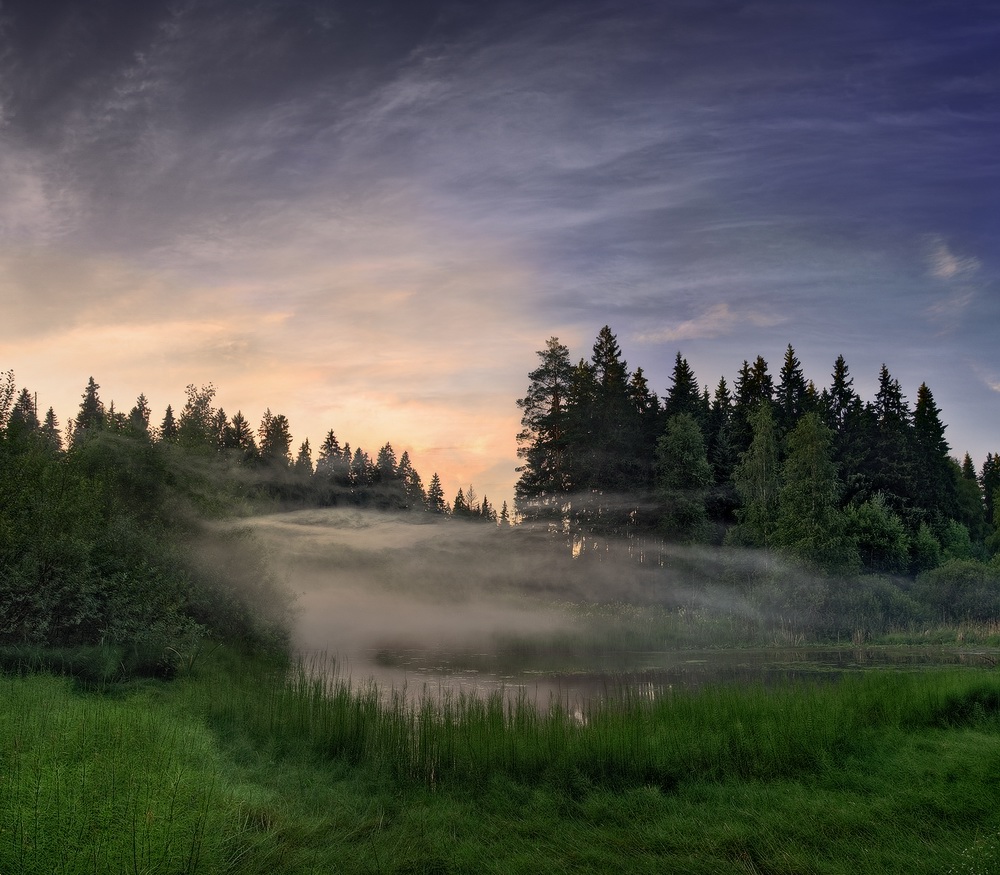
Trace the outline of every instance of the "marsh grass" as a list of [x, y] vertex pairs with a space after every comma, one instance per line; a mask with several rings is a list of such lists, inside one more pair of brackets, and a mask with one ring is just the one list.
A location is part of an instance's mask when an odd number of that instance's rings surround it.
[[29, 678], [0, 678], [0, 763], [0, 871], [21, 873], [194, 872], [219, 864], [219, 854], [211, 848], [225, 807], [219, 788], [222, 765], [210, 733], [194, 720], [168, 719], [140, 695], [117, 698], [81, 693], [68, 677], [36, 676]]
[[272, 668], [197, 687], [197, 707], [220, 733], [241, 733], [279, 755], [298, 750], [317, 757], [365, 764], [381, 774], [430, 787], [460, 786], [499, 774], [516, 781], [565, 780], [569, 775], [589, 786], [673, 788], [686, 779], [771, 779], [815, 771], [869, 745], [874, 737], [893, 732], [976, 725], [1000, 726], [1000, 682], [981, 672], [866, 673], [831, 682], [749, 687], [719, 686], [698, 689], [637, 690], [627, 687], [575, 708], [554, 699], [542, 709], [523, 692], [512, 694], [502, 688], [481, 696], [428, 689], [416, 700], [404, 690], [382, 691], [372, 683], [356, 688], [324, 660], [295, 665], [284, 679]]
[[545, 707], [504, 690], [482, 697], [429, 690], [420, 695], [349, 683], [329, 663], [250, 659], [222, 649], [170, 683], [153, 680], [100, 692], [48, 675], [0, 678], [0, 872], [77, 873], [535, 872], [540, 871], [603, 872], [978, 872], [997, 858], [995, 788], [1000, 777], [1000, 685], [991, 671], [875, 672], [825, 683], [622, 692], [578, 709], [556, 701]]

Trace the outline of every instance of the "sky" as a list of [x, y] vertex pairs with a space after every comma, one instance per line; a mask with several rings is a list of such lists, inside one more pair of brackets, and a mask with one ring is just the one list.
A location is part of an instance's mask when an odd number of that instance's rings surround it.
[[703, 384], [732, 383], [743, 361], [762, 354], [776, 375], [790, 343], [817, 387], [828, 385], [836, 356], [843, 353], [862, 398], [872, 399], [883, 362], [912, 404], [921, 382], [931, 387], [955, 456], [1000, 451], [1000, 10], [994, 0], [758, 0], [667, 0], [450, 2], [446, 0], [245, 0], [37, 2], [0, 0], [0, 363], [65, 423], [74, 416], [88, 376], [124, 411], [144, 392], [159, 422], [167, 404], [182, 407], [187, 384], [216, 386], [216, 403], [257, 423], [266, 408], [289, 417], [295, 447], [307, 437], [315, 450], [328, 430], [374, 455], [385, 442], [408, 452], [425, 482], [439, 471], [448, 497], [469, 484], [496, 505], [513, 497], [520, 398], [547, 338], [557, 335], [575, 359], [589, 358], [597, 331], [609, 324], [631, 369], [640, 366], [662, 397], [679, 351]]

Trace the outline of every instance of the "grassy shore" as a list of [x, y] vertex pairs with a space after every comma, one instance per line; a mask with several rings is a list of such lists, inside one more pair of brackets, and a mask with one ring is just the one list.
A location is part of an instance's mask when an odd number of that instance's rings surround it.
[[873, 673], [828, 683], [739, 690], [721, 687], [649, 697], [626, 695], [573, 714], [566, 708], [539, 710], [517, 698], [425, 697], [421, 702], [369, 688], [354, 689], [328, 672], [292, 671], [280, 663], [241, 659], [221, 649], [176, 681], [87, 688], [69, 678], [38, 674], [0, 678], [0, 872], [30, 873], [593, 872], [995, 872], [1000, 866], [996, 788], [1000, 773], [1000, 682], [991, 671]]

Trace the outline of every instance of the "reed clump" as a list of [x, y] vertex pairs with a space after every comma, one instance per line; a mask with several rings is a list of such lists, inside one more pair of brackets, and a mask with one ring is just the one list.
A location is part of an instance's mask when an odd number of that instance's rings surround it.
[[994, 724], [1000, 717], [1000, 685], [987, 674], [966, 672], [868, 673], [831, 682], [801, 682], [778, 687], [709, 686], [700, 689], [622, 690], [582, 705], [556, 700], [536, 703], [525, 692], [499, 689], [483, 695], [437, 691], [382, 690], [370, 682], [359, 687], [337, 674], [335, 664], [298, 662], [287, 674], [249, 674], [204, 688], [199, 707], [219, 731], [241, 733], [278, 754], [305, 749], [314, 757], [364, 764], [394, 779], [428, 786], [467, 785], [499, 774], [517, 782], [550, 779], [563, 784], [569, 776], [591, 785], [618, 789], [643, 785], [670, 789], [687, 780], [772, 779], [820, 770], [888, 733], [913, 731], [922, 728]]

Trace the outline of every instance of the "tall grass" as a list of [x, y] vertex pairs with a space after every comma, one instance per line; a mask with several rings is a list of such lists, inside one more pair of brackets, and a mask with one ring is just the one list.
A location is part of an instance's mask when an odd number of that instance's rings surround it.
[[416, 699], [403, 690], [384, 691], [371, 684], [356, 688], [327, 665], [299, 663], [286, 677], [271, 667], [195, 687], [198, 701], [192, 703], [220, 733], [240, 733], [279, 756], [297, 752], [369, 766], [392, 779], [432, 786], [470, 786], [499, 774], [516, 781], [546, 781], [612, 788], [647, 786], [672, 789], [685, 780], [772, 779], [812, 772], [865, 748], [875, 736], [944, 726], [978, 724], [1000, 720], [1000, 684], [989, 674], [976, 672], [870, 673], [830, 683], [801, 683], [780, 687], [711, 687], [698, 690], [623, 691], [577, 709], [555, 700], [541, 709], [525, 695], [499, 690], [483, 696], [427, 690]]
[[38, 676], [24, 679], [0, 676], [0, 872], [47, 875], [55, 873], [192, 873], [218, 867], [224, 851], [218, 844], [226, 808], [217, 786], [221, 765], [211, 735], [194, 720], [169, 720], [134, 697], [121, 700], [81, 693], [65, 678]]
[[243, 660], [221, 649], [176, 681], [149, 681], [103, 692], [52, 676], [0, 677], [0, 873], [219, 873], [567, 871], [803, 872], [978, 871], [967, 864], [996, 858], [987, 839], [997, 834], [995, 784], [1000, 775], [1000, 685], [990, 671], [875, 673], [828, 683], [770, 687], [627, 691], [579, 709], [557, 701], [538, 707], [524, 695], [502, 690], [484, 697], [352, 686], [328, 665]]

